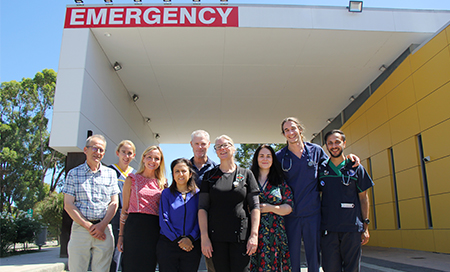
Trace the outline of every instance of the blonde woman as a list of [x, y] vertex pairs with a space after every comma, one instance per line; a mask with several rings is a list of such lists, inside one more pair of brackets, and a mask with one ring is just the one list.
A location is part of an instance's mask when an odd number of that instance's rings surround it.
[[[113, 229], [114, 241], [118, 242], [118, 238], [120, 227], [120, 216], [123, 204], [123, 199], [122, 194], [124, 183], [126, 179], [130, 173], [135, 173], [135, 169], [129, 165], [135, 157], [136, 150], [135, 146], [133, 142], [129, 140], [124, 140], [119, 143], [116, 149], [116, 154], [118, 158], [118, 163], [111, 165], [107, 167], [114, 169], [117, 175], [118, 185], [120, 190], [119, 197], [119, 204], [118, 209], [114, 217], [111, 221], [112, 227]], [[110, 268], [110, 272], [115, 272], [119, 271], [120, 266], [121, 262], [121, 252], [119, 252], [117, 247], [115, 247], [111, 264]]]
[[162, 190], [167, 186], [165, 175], [165, 167], [163, 154], [161, 149], [157, 146], [150, 146], [144, 152], [141, 158], [140, 166], [136, 174], [130, 174], [125, 181], [123, 192], [123, 204], [119, 237], [117, 245], [119, 251], [123, 252], [122, 271], [155, 271], [157, 262], [156, 249], [160, 230], [159, 223], [159, 204]]

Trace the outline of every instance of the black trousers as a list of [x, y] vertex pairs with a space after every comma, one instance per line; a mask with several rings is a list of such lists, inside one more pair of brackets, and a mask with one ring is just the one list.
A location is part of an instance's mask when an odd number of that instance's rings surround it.
[[157, 255], [159, 267], [159, 272], [197, 272], [200, 263], [201, 255], [201, 248], [200, 239], [194, 242], [194, 247], [191, 251], [187, 252], [183, 250], [179, 247], [177, 242], [172, 242], [166, 236], [161, 235], [158, 242], [157, 247]]
[[128, 272], [145, 271], [154, 272], [156, 268], [157, 263], [156, 248], [159, 237], [159, 233], [160, 229], [159, 224], [159, 216], [139, 213], [129, 213], [124, 230], [124, 238], [123, 247], [124, 251], [122, 255], [122, 272]]
[[327, 235], [323, 235], [321, 240], [322, 258], [322, 269], [326, 272], [360, 272], [360, 263], [362, 250], [361, 249], [361, 232], [328, 232]]
[[216, 272], [246, 272], [250, 271], [250, 256], [246, 254], [246, 242], [239, 243], [237, 242], [212, 242], [213, 250], [212, 257], [214, 265]]

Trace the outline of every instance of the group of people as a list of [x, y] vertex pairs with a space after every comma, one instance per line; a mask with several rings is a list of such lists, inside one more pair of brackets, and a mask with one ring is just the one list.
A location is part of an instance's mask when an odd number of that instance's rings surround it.
[[155, 271], [157, 263], [161, 272], [193, 272], [198, 270], [200, 259], [204, 254], [208, 272], [263, 271], [300, 271], [300, 249], [303, 238], [309, 271], [319, 271], [321, 250], [323, 271], [358, 271], [361, 254], [361, 245], [368, 242], [369, 206], [367, 189], [374, 185], [355, 155], [344, 157], [345, 136], [340, 130], [333, 130], [325, 135], [325, 143], [331, 157], [327, 156], [320, 146], [305, 142], [302, 135], [303, 128], [297, 118], [289, 117], [282, 121], [281, 128], [288, 145], [276, 153], [270, 145], [260, 145], [254, 153], [251, 169], [240, 168], [233, 159], [236, 151], [233, 140], [227, 135], [218, 136], [214, 142], [214, 149], [220, 162], [216, 164], [206, 155], [210, 144], [209, 134], [203, 130], [193, 131], [190, 142], [194, 155], [190, 160], [183, 158], [176, 159], [170, 165], [172, 180], [170, 187], [165, 174], [165, 163], [162, 150], [157, 146], [149, 146], [141, 155], [139, 168], [136, 172], [129, 164], [134, 159], [136, 152], [134, 144], [127, 140], [121, 142], [117, 148], [118, 163], [105, 168], [101, 163], [106, 147], [106, 139], [100, 135], [94, 135], [88, 138], [84, 150], [86, 162], [68, 172], [64, 189], [65, 209], [74, 221], [68, 247], [70, 271], [87, 271], [90, 259], [92, 271], [117, 271], [121, 265], [121, 271]]

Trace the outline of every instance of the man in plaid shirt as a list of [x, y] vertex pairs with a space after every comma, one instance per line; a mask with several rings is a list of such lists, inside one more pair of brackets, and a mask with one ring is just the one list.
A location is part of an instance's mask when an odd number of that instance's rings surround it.
[[87, 271], [92, 252], [91, 268], [93, 272], [100, 271], [109, 271], [110, 264], [114, 248], [114, 241], [110, 222], [116, 212], [118, 205], [118, 195], [119, 191], [116, 173], [111, 169], [102, 165], [101, 161], [104, 155], [106, 147], [106, 139], [101, 135], [95, 135], [88, 137], [84, 151], [86, 158], [85, 163], [69, 171], [63, 191], [64, 195], [64, 207], [67, 212], [74, 221], [72, 227], [70, 240], [68, 245], [69, 263], [70, 272]]

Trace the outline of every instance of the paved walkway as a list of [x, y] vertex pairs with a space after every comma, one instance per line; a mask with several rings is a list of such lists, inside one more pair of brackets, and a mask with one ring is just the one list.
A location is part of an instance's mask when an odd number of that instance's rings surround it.
[[[450, 271], [450, 254], [444, 254], [411, 250], [365, 246], [363, 249], [363, 255], [361, 267], [361, 271], [366, 272], [420, 272], [424, 271], [429, 272], [446, 271]], [[5, 272], [20, 272], [24, 271], [31, 272], [61, 272], [67, 269], [67, 258], [59, 258], [59, 247], [43, 247], [39, 252], [13, 256], [4, 258], [0, 258], [0, 271]], [[204, 272], [204, 266], [201, 266], [199, 272]], [[302, 268], [302, 272], [307, 270], [306, 268]]]

